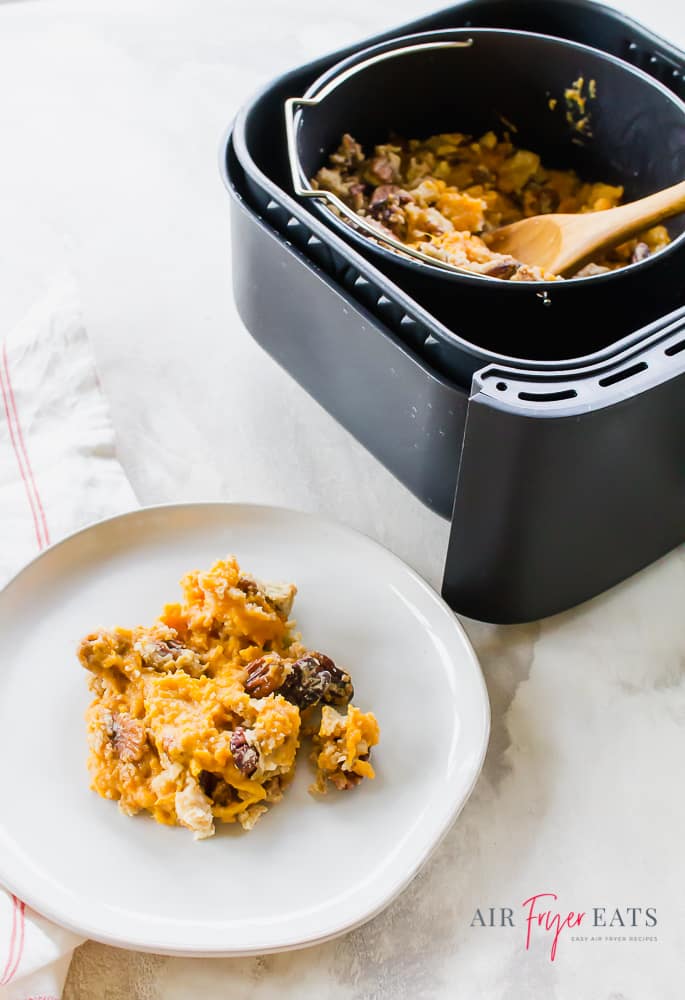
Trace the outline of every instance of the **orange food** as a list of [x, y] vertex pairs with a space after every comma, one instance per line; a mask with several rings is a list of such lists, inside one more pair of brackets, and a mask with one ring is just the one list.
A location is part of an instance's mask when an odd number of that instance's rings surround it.
[[[379, 738], [374, 715], [362, 713], [350, 703], [353, 693], [351, 678], [323, 654], [307, 650], [295, 635], [290, 617], [296, 586], [265, 584], [244, 573], [231, 557], [205, 572], [189, 572], [182, 580], [183, 602], [167, 606], [155, 625], [94, 631], [82, 640], [77, 655], [91, 675], [90, 685], [95, 697], [87, 712], [92, 788], [105, 798], [117, 800], [122, 811], [130, 815], [147, 810], [159, 823], [185, 825], [200, 839], [214, 834], [214, 821], [236, 822], [249, 830], [270, 803], [279, 800], [293, 775], [304, 722], [312, 729], [315, 714], [321, 710], [323, 720], [316, 737], [322, 756], [316, 788], [322, 791], [329, 776], [338, 787], [350, 787], [362, 777], [374, 777], [367, 755]], [[339, 719], [333, 727], [326, 722], [330, 711]]]
[[[598, 211], [621, 204], [623, 187], [582, 181], [574, 171], [545, 168], [536, 152], [515, 147], [508, 132], [500, 138], [491, 130], [477, 139], [462, 133], [442, 133], [421, 140], [397, 138], [377, 146], [368, 156], [351, 135], [345, 135], [338, 149], [311, 181], [313, 188], [330, 191], [382, 233], [390, 234], [405, 246], [468, 271], [494, 278], [515, 281], [558, 280], [562, 279], [490, 249], [487, 236], [499, 227], [540, 214]], [[586, 266], [577, 276], [600, 273], [643, 259], [670, 243], [667, 228], [657, 225]], [[570, 119], [578, 131], [590, 134], [586, 102], [594, 97], [594, 80], [585, 95], [582, 77], [566, 91], [566, 105], [579, 113]]]
[[341, 715], [331, 706], [323, 706], [320, 728], [314, 738], [315, 749], [313, 755], [317, 768], [317, 780], [312, 790], [325, 793], [327, 780], [340, 790], [352, 787], [365, 777], [374, 778], [375, 774], [369, 760], [370, 748], [378, 742], [379, 730], [375, 717], [370, 713], [365, 714], [350, 704], [346, 715]]

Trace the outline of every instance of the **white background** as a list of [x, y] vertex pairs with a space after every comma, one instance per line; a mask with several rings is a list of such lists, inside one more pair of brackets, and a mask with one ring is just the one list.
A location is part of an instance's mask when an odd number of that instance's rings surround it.
[[[0, 331], [8, 329], [56, 273], [66, 269], [76, 276], [118, 435], [120, 457], [143, 504], [191, 498], [265, 501], [328, 513], [384, 542], [436, 585], [440, 580], [448, 525], [427, 511], [265, 355], [244, 332], [231, 301], [228, 201], [217, 172], [218, 141], [237, 108], [259, 84], [288, 67], [436, 7], [421, 0], [318, 2], [311, 0], [132, 0], [57, 3], [30, 0], [0, 4]], [[496, 628], [467, 623], [484, 666], [493, 705], [493, 739], [484, 775], [468, 808], [426, 872], [384, 916], [342, 941], [300, 954], [231, 962], [194, 962], [135, 956], [90, 944], [77, 955], [68, 984], [67, 1000], [248, 997], [357, 998], [434, 997], [498, 1000], [637, 1000], [679, 997], [683, 948], [682, 779], [685, 708], [682, 615], [685, 564], [681, 551], [604, 598], [540, 626]], [[522, 930], [471, 929], [475, 907], [512, 905], [544, 889], [556, 891], [567, 908], [657, 905], [660, 919], [658, 944], [563, 943], [553, 966], [542, 948], [525, 953]], [[630, 0], [619, 5], [682, 45], [685, 41], [685, 8], [672, 0]]]

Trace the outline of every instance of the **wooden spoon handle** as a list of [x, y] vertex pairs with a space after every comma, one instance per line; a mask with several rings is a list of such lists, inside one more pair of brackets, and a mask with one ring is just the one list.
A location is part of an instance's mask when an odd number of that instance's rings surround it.
[[607, 228], [616, 235], [615, 243], [634, 235], [642, 229], [646, 229], [664, 220], [685, 210], [685, 180], [677, 184], [634, 202], [600, 213], [606, 218]]

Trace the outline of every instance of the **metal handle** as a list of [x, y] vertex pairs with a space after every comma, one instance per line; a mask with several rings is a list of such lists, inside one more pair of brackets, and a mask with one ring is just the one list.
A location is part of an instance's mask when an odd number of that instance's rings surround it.
[[340, 85], [358, 73], [377, 63], [409, 53], [433, 49], [464, 48], [473, 46], [473, 38], [462, 41], [444, 41], [420, 43], [401, 47], [380, 53], [349, 67], [325, 85], [315, 98], [290, 98], [285, 101], [285, 121], [287, 146], [293, 189], [297, 197], [318, 199], [334, 207], [351, 225], [384, 244], [403, 254], [438, 268], [456, 273], [473, 275], [473, 273], [410, 247], [370, 223], [351, 209], [336, 195], [331, 192], [311, 187], [299, 161], [296, 140], [296, 115], [300, 108], [317, 106]]

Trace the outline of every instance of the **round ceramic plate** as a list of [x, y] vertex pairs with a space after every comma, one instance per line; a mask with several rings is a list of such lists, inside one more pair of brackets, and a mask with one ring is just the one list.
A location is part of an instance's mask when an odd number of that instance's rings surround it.
[[[488, 741], [490, 707], [477, 659], [456, 617], [428, 585], [387, 550], [356, 532], [316, 516], [252, 505], [191, 504], [144, 509], [105, 521], [78, 532], [40, 555], [0, 593], [0, 881], [42, 914], [89, 937], [120, 946], [172, 954], [241, 955], [289, 949], [317, 943], [354, 928], [382, 910], [411, 880], [458, 815], [478, 778]], [[293, 613], [305, 642], [349, 668], [355, 683], [355, 704], [378, 715], [382, 738], [372, 757], [378, 776], [350, 791], [315, 799], [307, 791], [313, 775], [305, 753], [283, 801], [271, 809], [250, 833], [221, 824], [214, 839], [196, 843], [188, 829], [162, 827], [146, 816], [127, 817], [89, 789], [84, 712], [89, 699], [85, 674], [74, 654], [79, 638], [96, 627], [152, 623], [165, 603], [179, 597], [178, 579], [189, 569], [206, 567], [227, 553], [235, 554], [244, 569], [264, 579], [295, 581], [299, 590]]]

